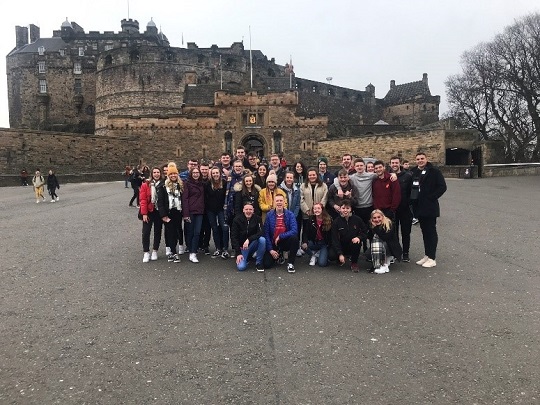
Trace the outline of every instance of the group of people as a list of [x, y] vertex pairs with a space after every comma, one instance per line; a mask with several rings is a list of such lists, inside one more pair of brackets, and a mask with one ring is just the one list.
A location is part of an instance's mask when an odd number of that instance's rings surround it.
[[[37, 169], [32, 179], [32, 183], [36, 199], [36, 204], [46, 200], [44, 193], [44, 187], [47, 186], [48, 193], [51, 199], [50, 202], [53, 203], [57, 202], [59, 198], [57, 194], [57, 190], [61, 187], [53, 170], [49, 170], [46, 178], [42, 175], [39, 169]], [[22, 185], [27, 185], [26, 178]]]
[[[198, 254], [203, 253], [215, 258], [229, 259], [229, 244], [238, 270], [244, 271], [252, 260], [257, 271], [261, 272], [277, 263], [286, 264], [288, 272], [294, 273], [296, 257], [309, 256], [309, 265], [325, 267], [332, 261], [342, 266], [349, 261], [352, 272], [359, 272], [359, 258], [362, 253], [370, 264], [368, 270], [380, 274], [386, 273], [394, 260], [409, 262], [410, 236], [414, 217], [419, 221], [423, 237], [425, 256], [415, 263], [424, 267], [436, 267], [437, 232], [436, 219], [440, 214], [438, 200], [447, 189], [443, 174], [428, 161], [424, 153], [416, 154], [416, 167], [409, 169], [399, 157], [392, 157], [388, 167], [380, 160], [372, 162], [372, 172], [362, 158], [353, 159], [349, 153], [342, 156], [342, 168], [335, 173], [328, 172], [328, 159], [318, 158], [318, 167], [307, 168], [303, 162], [297, 161], [288, 168], [278, 154], [271, 155], [267, 165], [261, 164], [256, 153], [246, 154], [244, 147], [238, 146], [234, 157], [224, 152], [216, 163], [189, 159], [187, 169], [180, 172], [173, 162], [146, 170], [135, 169], [136, 183], [130, 205], [137, 199], [142, 227], [143, 261], [157, 260], [163, 229], [168, 262], [180, 262], [180, 255], [189, 252], [189, 261], [199, 263]], [[215, 246], [215, 252], [208, 250], [211, 235]], [[149, 249], [153, 227], [153, 245]]]

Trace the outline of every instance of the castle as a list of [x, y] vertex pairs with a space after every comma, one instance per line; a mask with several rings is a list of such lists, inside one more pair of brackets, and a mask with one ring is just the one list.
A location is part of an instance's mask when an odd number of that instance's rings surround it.
[[242, 42], [236, 42], [227, 48], [220, 47], [200, 48], [194, 43], [188, 43], [186, 48], [173, 47], [151, 19], [142, 33], [137, 20], [122, 19], [120, 32], [86, 32], [76, 23], [65, 20], [51, 38], [41, 38], [39, 26], [16, 27], [16, 47], [7, 55], [8, 97], [11, 129], [93, 134], [106, 140], [126, 137], [139, 143], [127, 160], [138, 162], [151, 157], [159, 162], [171, 159], [186, 160], [191, 156], [215, 158], [241, 144], [263, 156], [281, 152], [292, 158], [313, 161], [319, 154], [319, 142], [419, 127], [438, 121], [440, 97], [431, 95], [426, 72], [419, 81], [398, 85], [392, 79], [388, 93], [381, 99], [375, 97], [375, 88], [371, 83], [362, 91], [297, 77], [291, 64], [280, 65], [257, 50], [246, 50]]

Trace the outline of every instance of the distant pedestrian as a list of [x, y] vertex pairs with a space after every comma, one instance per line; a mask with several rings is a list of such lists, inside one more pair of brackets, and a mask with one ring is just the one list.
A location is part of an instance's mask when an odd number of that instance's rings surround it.
[[40, 203], [40, 200], [45, 200], [45, 198], [43, 194], [45, 182], [45, 180], [38, 169], [35, 173], [34, 178], [33, 176], [32, 182], [35, 194], [36, 199], [36, 203]]
[[48, 173], [47, 182], [47, 186], [48, 192], [51, 197], [51, 202], [53, 203], [59, 200], [59, 198], [56, 193], [56, 190], [60, 188], [60, 186], [57, 178], [52, 169], [50, 169]]
[[414, 217], [418, 218], [423, 237], [425, 256], [415, 263], [422, 266], [428, 268], [436, 266], [436, 251], [438, 243], [438, 236], [436, 226], [436, 221], [440, 214], [440, 209], [438, 199], [446, 192], [447, 188], [445, 180], [440, 170], [431, 164], [427, 159], [426, 154], [421, 152], [416, 154], [416, 162], [417, 166], [412, 171], [412, 180], [411, 203], [413, 207]]
[[20, 173], [21, 186], [28, 186], [28, 173], [25, 168], [23, 168]]
[[143, 177], [141, 172], [139, 171], [137, 167], [134, 167], [130, 176], [131, 187], [132, 187], [134, 193], [129, 203], [129, 207], [133, 207], [133, 203], [136, 199], [136, 203], [138, 209], [139, 207], [139, 196], [140, 188], [142, 184], [144, 177]]
[[130, 166], [125, 166], [125, 169], [123, 173], [125, 185], [125, 188], [129, 188], [129, 179], [131, 171], [131, 170]]

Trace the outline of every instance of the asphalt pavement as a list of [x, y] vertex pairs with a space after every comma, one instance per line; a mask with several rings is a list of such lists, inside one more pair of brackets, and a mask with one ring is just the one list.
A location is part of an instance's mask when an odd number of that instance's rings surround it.
[[395, 263], [385, 275], [367, 274], [367, 263], [361, 262], [360, 274], [335, 265], [324, 268], [307, 266], [308, 258], [298, 259], [295, 274], [288, 274], [284, 265], [258, 274], [252, 265], [247, 272], [237, 272], [233, 261], [200, 256], [201, 263], [193, 264], [184, 255], [180, 264], [166, 262], [163, 244], [158, 261], [142, 264], [141, 226], [136, 209], [127, 207], [132, 191], [124, 188], [123, 182], [67, 184], [59, 189], [60, 202], [36, 204], [31, 187], [0, 188], [0, 277], [0, 404], [540, 404], [540, 177], [511, 177], [467, 180], [448, 179], [448, 192], [440, 199], [442, 215], [438, 222], [439, 245], [436, 268], [425, 269], [413, 263], [423, 256], [420, 228], [413, 226], [411, 263]]

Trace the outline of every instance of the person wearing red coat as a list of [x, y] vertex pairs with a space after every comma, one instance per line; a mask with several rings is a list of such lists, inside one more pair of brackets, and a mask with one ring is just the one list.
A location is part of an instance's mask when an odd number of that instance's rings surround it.
[[[144, 181], [139, 191], [140, 210], [139, 217], [142, 221], [142, 231], [143, 259], [143, 263], [149, 262], [149, 260], [158, 260], [157, 254], [161, 240], [161, 236], [163, 223], [157, 209], [157, 201], [158, 193], [157, 191], [163, 182], [161, 169], [155, 166], [152, 170], [151, 179]], [[153, 245], [152, 253], [150, 255], [150, 234], [153, 226], [154, 230]]]
[[399, 181], [391, 181], [391, 175], [386, 170], [383, 162], [377, 159], [374, 163], [375, 174], [378, 176], [373, 181], [372, 185], [373, 207], [383, 212], [385, 216], [393, 220], [395, 219], [395, 214], [401, 202], [401, 191]]

